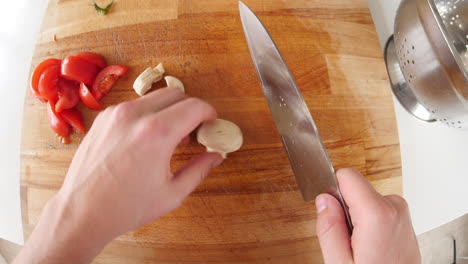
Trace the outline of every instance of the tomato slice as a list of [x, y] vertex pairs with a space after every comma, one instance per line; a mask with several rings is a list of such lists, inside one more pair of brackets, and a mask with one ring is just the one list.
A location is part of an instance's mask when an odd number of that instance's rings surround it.
[[108, 65], [107, 64], [103, 56], [92, 52], [82, 52], [75, 55], [77, 57], [79, 57], [93, 64], [94, 64], [100, 68], [104, 68]]
[[91, 92], [98, 102], [103, 96], [109, 92], [115, 81], [125, 74], [128, 70], [128, 66], [116, 65], [111, 65], [101, 70], [97, 76], [95, 81], [92, 87]]
[[97, 65], [93, 64], [82, 58], [74, 56], [67, 56], [63, 61], [61, 65], [61, 75], [66, 79], [79, 82], [82, 82], [88, 85], [92, 85], [96, 77], [100, 70], [100, 69]]
[[58, 65], [53, 65], [46, 69], [39, 79], [38, 90], [40, 95], [45, 99], [49, 101], [53, 101], [55, 102], [58, 98], [58, 89], [59, 89], [58, 85], [60, 73], [60, 66]]
[[76, 109], [74, 108], [70, 108], [72, 109], [66, 109], [61, 112], [60, 115], [63, 119], [64, 120], [74, 128], [78, 133], [83, 134], [85, 133], [85, 128], [82, 116], [80, 112]]
[[83, 103], [89, 108], [95, 110], [99, 110], [102, 108], [101, 107], [98, 101], [96, 100], [87, 87], [84, 83], [81, 83], [79, 89], [79, 95]]
[[65, 109], [69, 109], [72, 108], [78, 104], [80, 100], [79, 93], [78, 88], [79, 90], [79, 84], [75, 82], [63, 79], [60, 79], [59, 81], [58, 100], [55, 106], [55, 110], [56, 112], [60, 112]]
[[45, 102], [46, 101], [40, 94], [38, 88], [40, 78], [46, 69], [52, 66], [61, 64], [61, 60], [50, 58], [52, 59], [47, 59], [41, 62], [35, 69], [31, 77], [30, 86], [31, 90], [31, 94], [35, 97]]
[[55, 111], [55, 106], [53, 101], [49, 101], [48, 104], [47, 111], [48, 109], [48, 115], [49, 123], [54, 132], [60, 137], [67, 138], [68, 138], [70, 132], [70, 128], [69, 124], [62, 119]]

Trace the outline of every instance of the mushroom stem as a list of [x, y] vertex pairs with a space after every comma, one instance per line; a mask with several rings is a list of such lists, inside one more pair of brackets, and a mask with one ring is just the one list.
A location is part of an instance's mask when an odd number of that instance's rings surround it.
[[154, 68], [149, 67], [142, 72], [136, 79], [133, 85], [134, 90], [141, 96], [142, 96], [150, 90], [152, 86], [152, 84], [156, 82], [161, 80], [165, 71], [163, 66], [161, 62]]

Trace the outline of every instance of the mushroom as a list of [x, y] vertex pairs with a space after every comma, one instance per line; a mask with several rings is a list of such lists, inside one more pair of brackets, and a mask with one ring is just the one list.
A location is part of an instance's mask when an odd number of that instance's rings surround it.
[[185, 92], [184, 86], [182, 82], [178, 79], [172, 76], [165, 76], [164, 78], [168, 87], [176, 87], [182, 90], [182, 92]]
[[153, 83], [154, 83], [161, 80], [165, 71], [163, 66], [161, 62], [154, 68], [149, 67], [142, 72], [136, 79], [133, 85], [133, 87], [137, 94], [141, 95], [142, 96], [151, 89]]
[[197, 134], [197, 138], [198, 142], [206, 147], [207, 152], [216, 152], [220, 154], [226, 159], [227, 154], [236, 151], [241, 147], [243, 143], [243, 139], [242, 132], [238, 126], [234, 123], [226, 120], [221, 119], [217, 119], [213, 121], [206, 122], [199, 128]]

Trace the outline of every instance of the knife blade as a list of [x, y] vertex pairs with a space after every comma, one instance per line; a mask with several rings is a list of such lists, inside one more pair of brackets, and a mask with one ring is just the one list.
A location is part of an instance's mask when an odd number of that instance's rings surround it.
[[348, 210], [338, 186], [336, 175], [317, 128], [292, 75], [270, 35], [253, 11], [239, 0], [239, 7], [240, 15], [249, 50], [253, 61], [266, 99], [273, 117], [275, 124], [287, 153], [290, 163], [303, 198], [306, 201], [313, 200], [319, 193], [328, 193], [335, 197], [341, 204], [344, 210], [350, 233], [352, 229], [352, 225]]

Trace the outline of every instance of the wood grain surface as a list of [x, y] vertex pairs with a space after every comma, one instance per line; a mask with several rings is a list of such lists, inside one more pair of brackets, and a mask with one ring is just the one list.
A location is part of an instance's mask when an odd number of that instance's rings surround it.
[[[313, 203], [303, 201], [259, 84], [247, 47], [238, 13], [237, 1], [153, 0], [116, 0], [108, 16], [98, 16], [87, 0], [51, 0], [38, 39], [30, 70], [47, 57], [61, 58], [82, 51], [92, 51], [104, 55], [110, 64], [122, 64], [130, 66], [129, 72], [102, 102], [106, 106], [138, 98], [132, 87], [133, 80], [147, 67], [163, 62], [168, 74], [178, 77], [184, 82], [188, 94], [208, 101], [217, 108], [220, 117], [234, 121], [244, 131], [245, 143], [240, 151], [232, 154], [177, 210], [137, 230], [123, 235], [108, 245], [94, 263], [321, 263], [322, 259], [315, 231], [316, 212]], [[335, 168], [354, 167], [361, 171], [382, 194], [401, 193], [401, 169], [399, 144], [392, 99], [381, 50], [365, 0], [245, 0], [246, 4], [256, 12], [272, 35], [297, 81], [320, 132]], [[21, 150], [21, 187], [23, 222], [26, 239], [36, 224], [45, 204], [60, 188], [72, 157], [82, 138], [74, 134], [71, 145], [61, 145], [48, 125], [45, 105], [27, 94], [25, 100]], [[173, 168], [178, 167], [204, 149], [193, 141], [190, 145], [177, 149], [173, 158]], [[86, 126], [90, 127], [97, 113], [83, 108]]]

